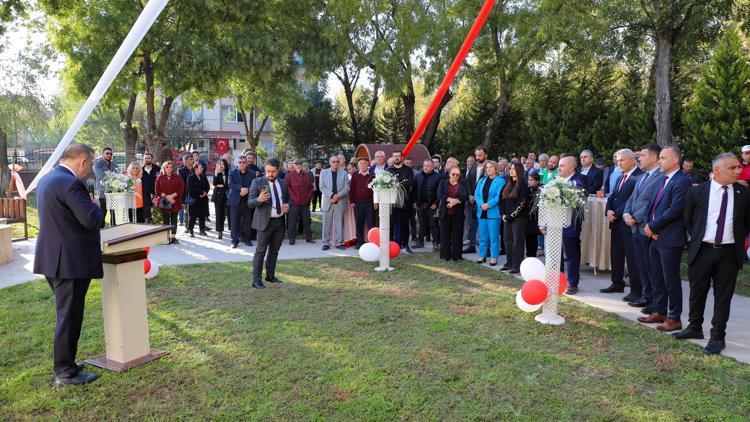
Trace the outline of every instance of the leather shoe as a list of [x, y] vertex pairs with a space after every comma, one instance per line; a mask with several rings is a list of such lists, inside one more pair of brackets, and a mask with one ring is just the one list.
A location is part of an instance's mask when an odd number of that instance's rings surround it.
[[265, 286], [261, 280], [257, 280], [253, 282], [252, 287], [258, 289], [264, 289], [265, 287]]
[[238, 246], [238, 242], [232, 242], [232, 248], [237, 248]]
[[246, 241], [245, 244], [247, 246], [252, 247], [253, 245], [252, 241]]
[[706, 355], [712, 355], [719, 354], [726, 346], [724, 340], [717, 339], [711, 338], [702, 352]]
[[329, 250], [330, 248], [330, 246], [328, 245], [323, 245], [321, 249], [324, 251]]
[[307, 238], [306, 243], [315, 244], [316, 242], [316, 241], [312, 239], [308, 239]]
[[573, 295], [577, 294], [579, 290], [577, 286], [570, 286], [566, 289], [565, 294], [569, 295]]
[[54, 385], [57, 387], [61, 387], [67, 385], [76, 385], [87, 384], [93, 382], [98, 379], [98, 375], [91, 373], [79, 372], [76, 376], [65, 378], [54, 377]]
[[651, 301], [646, 299], [640, 298], [636, 298], [638, 299], [628, 302], [628, 305], [632, 307], [644, 308], [651, 305]]
[[266, 278], [266, 280], [265, 281], [276, 284], [279, 283], [283, 282], [282, 281], [276, 277], [272, 277], [274, 278]]
[[614, 283], [612, 283], [608, 288], [600, 289], [600, 293], [623, 293], [624, 291], [624, 286]]
[[690, 339], [703, 339], [704, 335], [701, 329], [695, 329], [689, 326], [689, 327], [678, 332], [670, 334], [675, 338], [679, 340]]
[[295, 239], [291, 239], [290, 238], [289, 243], [290, 246], [295, 245], [296, 241]]
[[476, 252], [476, 248], [472, 246], [470, 246], [466, 248], [461, 252], [467, 254], [471, 253], [475, 253]]
[[645, 317], [639, 317], [637, 320], [642, 323], [662, 323], [666, 321], [666, 316], [661, 314], [655, 313], [651, 313], [651, 314]]
[[622, 298], [623, 301], [628, 303], [640, 298], [639, 296], [632, 292]]
[[649, 305], [641, 309], [640, 313], [647, 315], [654, 313], [654, 309]]
[[671, 319], [667, 319], [662, 323], [657, 325], [656, 328], [657, 330], [662, 331], [668, 332], [680, 330], [682, 329], [682, 326], [681, 321]]

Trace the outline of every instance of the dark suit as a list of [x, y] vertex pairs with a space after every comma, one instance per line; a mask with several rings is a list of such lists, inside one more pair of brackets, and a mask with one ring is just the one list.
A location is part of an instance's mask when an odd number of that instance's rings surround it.
[[635, 189], [637, 178], [643, 173], [638, 167], [623, 181], [624, 175], [620, 177], [615, 186], [615, 191], [607, 198], [606, 211], [613, 211], [617, 219], [609, 225], [611, 232], [611, 260], [612, 270], [611, 275], [612, 283], [624, 288], [624, 271], [626, 259], [629, 272], [631, 291], [635, 293], [640, 297], [642, 289], [633, 247], [631, 228], [622, 220], [627, 201]]
[[667, 316], [671, 320], [680, 321], [682, 310], [682, 287], [680, 273], [681, 256], [686, 242], [686, 233], [685, 222], [683, 218], [684, 208], [684, 200], [690, 187], [689, 179], [679, 169], [664, 187], [662, 182], [667, 175], [662, 175], [662, 180], [654, 191], [648, 208], [647, 225], [652, 231], [658, 235], [658, 239], [651, 241], [649, 254], [650, 266], [650, 278], [654, 284], [652, 311], [656, 313]]
[[34, 273], [45, 275], [53, 292], [56, 304], [57, 318], [54, 341], [54, 373], [58, 378], [76, 377], [78, 370], [75, 359], [83, 319], [85, 298], [91, 278], [101, 278], [103, 274], [99, 225], [103, 217], [101, 209], [91, 201], [86, 186], [68, 169], [60, 165], [43, 178], [38, 185], [36, 198], [39, 217], [39, 232], [35, 250]]
[[[588, 194], [596, 194], [597, 191], [600, 190], [604, 182], [603, 177], [603, 172], [593, 164], [585, 176], [586, 180], [586, 188]], [[580, 174], [581, 169], [579, 169]]]
[[230, 226], [232, 242], [236, 243], [240, 241], [249, 242], [252, 238], [251, 222], [253, 217], [253, 210], [248, 207], [247, 196], [241, 196], [241, 188], [245, 187], [249, 189], [256, 173], [248, 169], [243, 173], [236, 168], [229, 172], [227, 181], [228, 189], [227, 203], [230, 208]]
[[[582, 225], [582, 220], [581, 216], [574, 213], [571, 220], [571, 224], [567, 228], [563, 229], [563, 248], [565, 259], [565, 264], [566, 274], [568, 278], [569, 285], [572, 287], [577, 287], [580, 279], [580, 271], [581, 251], [580, 236]], [[579, 189], [585, 189], [584, 178], [578, 173], [572, 175], [567, 183]]]
[[706, 232], [710, 193], [713, 183], [709, 181], [691, 189], [686, 197], [684, 217], [691, 239], [688, 254], [688, 275], [690, 283], [689, 310], [689, 327], [701, 330], [706, 300], [712, 281], [714, 290], [714, 308], [711, 333], [711, 338], [723, 340], [730, 311], [730, 306], [736, 283], [738, 272], [745, 260], [744, 241], [750, 227], [750, 191], [745, 187], [737, 183], [729, 187], [728, 193], [733, 196], [732, 209], [727, 208], [727, 215], [732, 214], [732, 227], [725, 226], [724, 231], [731, 230], [735, 241], [718, 248], [703, 242]]
[[[468, 220], [468, 231], [467, 235], [469, 242], [469, 247], [475, 247], [476, 243], [476, 237], [478, 228], [477, 207], [476, 202], [472, 204], [469, 200], [466, 205], [468, 212], [467, 216]], [[476, 189], [478, 182], [477, 175], [478, 167], [476, 164], [469, 169], [468, 169], [466, 177], [466, 185], [469, 195], [473, 195]], [[480, 180], [485, 174], [485, 167], [481, 167], [479, 178]]]
[[[272, 217], [272, 205], [275, 201], [273, 191], [268, 190], [272, 197], [264, 203], [258, 200], [264, 186], [269, 187], [269, 180], [264, 176], [253, 180], [249, 193], [248, 206], [255, 210], [252, 222], [252, 228], [257, 230], [257, 243], [253, 261], [253, 281], [261, 281], [263, 259], [266, 258], [266, 281], [275, 278], [275, 268], [279, 250], [283, 241], [285, 230], [283, 213], [277, 217]], [[281, 196], [281, 205], [289, 203], [289, 194], [286, 180], [276, 178], [276, 181], [281, 192], [275, 194]]]

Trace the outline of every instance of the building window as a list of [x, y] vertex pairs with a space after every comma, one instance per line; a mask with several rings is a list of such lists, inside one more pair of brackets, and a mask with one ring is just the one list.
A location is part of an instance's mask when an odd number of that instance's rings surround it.
[[242, 122], [244, 121], [242, 113], [236, 108], [232, 106], [222, 106], [221, 111], [221, 118], [226, 121], [233, 122]]
[[196, 123], [200, 121], [202, 117], [202, 111], [200, 110], [194, 110], [189, 108], [185, 108], [185, 120], [188, 122], [192, 123]]

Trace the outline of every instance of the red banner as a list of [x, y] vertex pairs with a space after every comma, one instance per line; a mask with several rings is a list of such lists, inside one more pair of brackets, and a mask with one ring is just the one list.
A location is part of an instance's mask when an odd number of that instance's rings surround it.
[[221, 156], [226, 153], [229, 149], [229, 139], [221, 138], [216, 138], [215, 140], [215, 144], [218, 155]]

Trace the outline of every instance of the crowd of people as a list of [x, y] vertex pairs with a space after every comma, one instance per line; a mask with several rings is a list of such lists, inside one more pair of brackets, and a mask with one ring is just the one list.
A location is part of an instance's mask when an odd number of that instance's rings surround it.
[[[611, 232], [611, 285], [601, 293], [626, 293], [622, 299], [632, 306], [642, 308], [641, 322], [657, 324], [658, 330], [674, 332], [677, 338], [698, 337], [708, 287], [714, 279], [716, 295], [714, 326], [710, 351], [722, 345], [734, 284], [732, 280], [745, 259], [744, 220], [747, 214], [744, 201], [747, 182], [750, 178], [750, 146], [743, 147], [741, 161], [729, 154], [717, 158], [705, 179], [676, 146], [661, 147], [650, 144], [636, 150], [622, 149], [613, 154], [611, 166], [588, 150], [575, 154], [530, 154], [520, 157], [489, 159], [487, 149], [478, 146], [462, 168], [457, 158], [435, 155], [416, 166], [398, 150], [389, 157], [377, 150], [371, 163], [366, 156], [347, 161], [343, 155], [331, 155], [326, 166], [321, 162], [310, 164], [297, 159], [280, 162], [276, 177], [284, 182], [285, 207], [283, 235], [292, 246], [300, 235], [312, 245], [311, 213], [319, 209], [322, 215], [322, 249], [358, 247], [367, 242], [367, 229], [378, 226], [378, 208], [369, 185], [376, 175], [385, 171], [392, 173], [408, 193], [405, 203], [391, 208], [391, 237], [407, 255], [427, 244], [446, 261], [463, 260], [463, 254], [476, 253], [480, 264], [498, 265], [501, 254], [507, 257], [501, 270], [518, 275], [523, 258], [543, 253], [545, 228], [539, 226], [534, 204], [541, 187], [555, 178], [606, 200], [606, 214]], [[206, 235], [210, 201], [215, 205], [215, 229], [222, 240], [224, 228], [229, 227], [232, 247], [251, 246], [258, 238], [251, 192], [253, 181], [266, 175], [250, 151], [233, 161], [229, 152], [216, 162], [212, 187], [206, 176], [206, 162], [197, 151], [182, 157], [182, 164], [177, 170], [169, 160], [159, 167], [147, 152], [142, 163], [131, 163], [126, 172], [139, 180], [136, 209], [131, 221], [149, 221], [153, 205], [160, 210], [164, 223], [172, 225], [172, 243], [176, 243], [178, 221], [192, 237], [198, 221], [198, 235]], [[563, 267], [568, 279], [567, 295], [578, 293], [580, 279], [582, 215], [577, 215], [563, 232]], [[730, 215], [719, 231], [723, 237], [711, 238], [717, 231], [716, 222], [697, 221], [704, 215], [695, 213], [696, 201], [714, 199], [717, 185], [726, 187], [735, 184], [736, 199], [727, 201], [734, 214], [721, 211], [713, 201], [710, 206], [711, 218]], [[688, 327], [682, 328], [681, 256], [689, 244], [691, 280], [691, 308]], [[111, 149], [106, 148], [93, 166], [98, 179], [106, 171], [119, 171], [111, 160]], [[106, 201], [101, 188], [99, 192], [102, 215], [106, 214]], [[719, 267], [715, 263], [732, 258], [735, 265]], [[716, 286], [716, 277], [728, 277]], [[691, 187], [705, 195], [692, 195]], [[715, 262], [703, 258], [717, 254]]]

